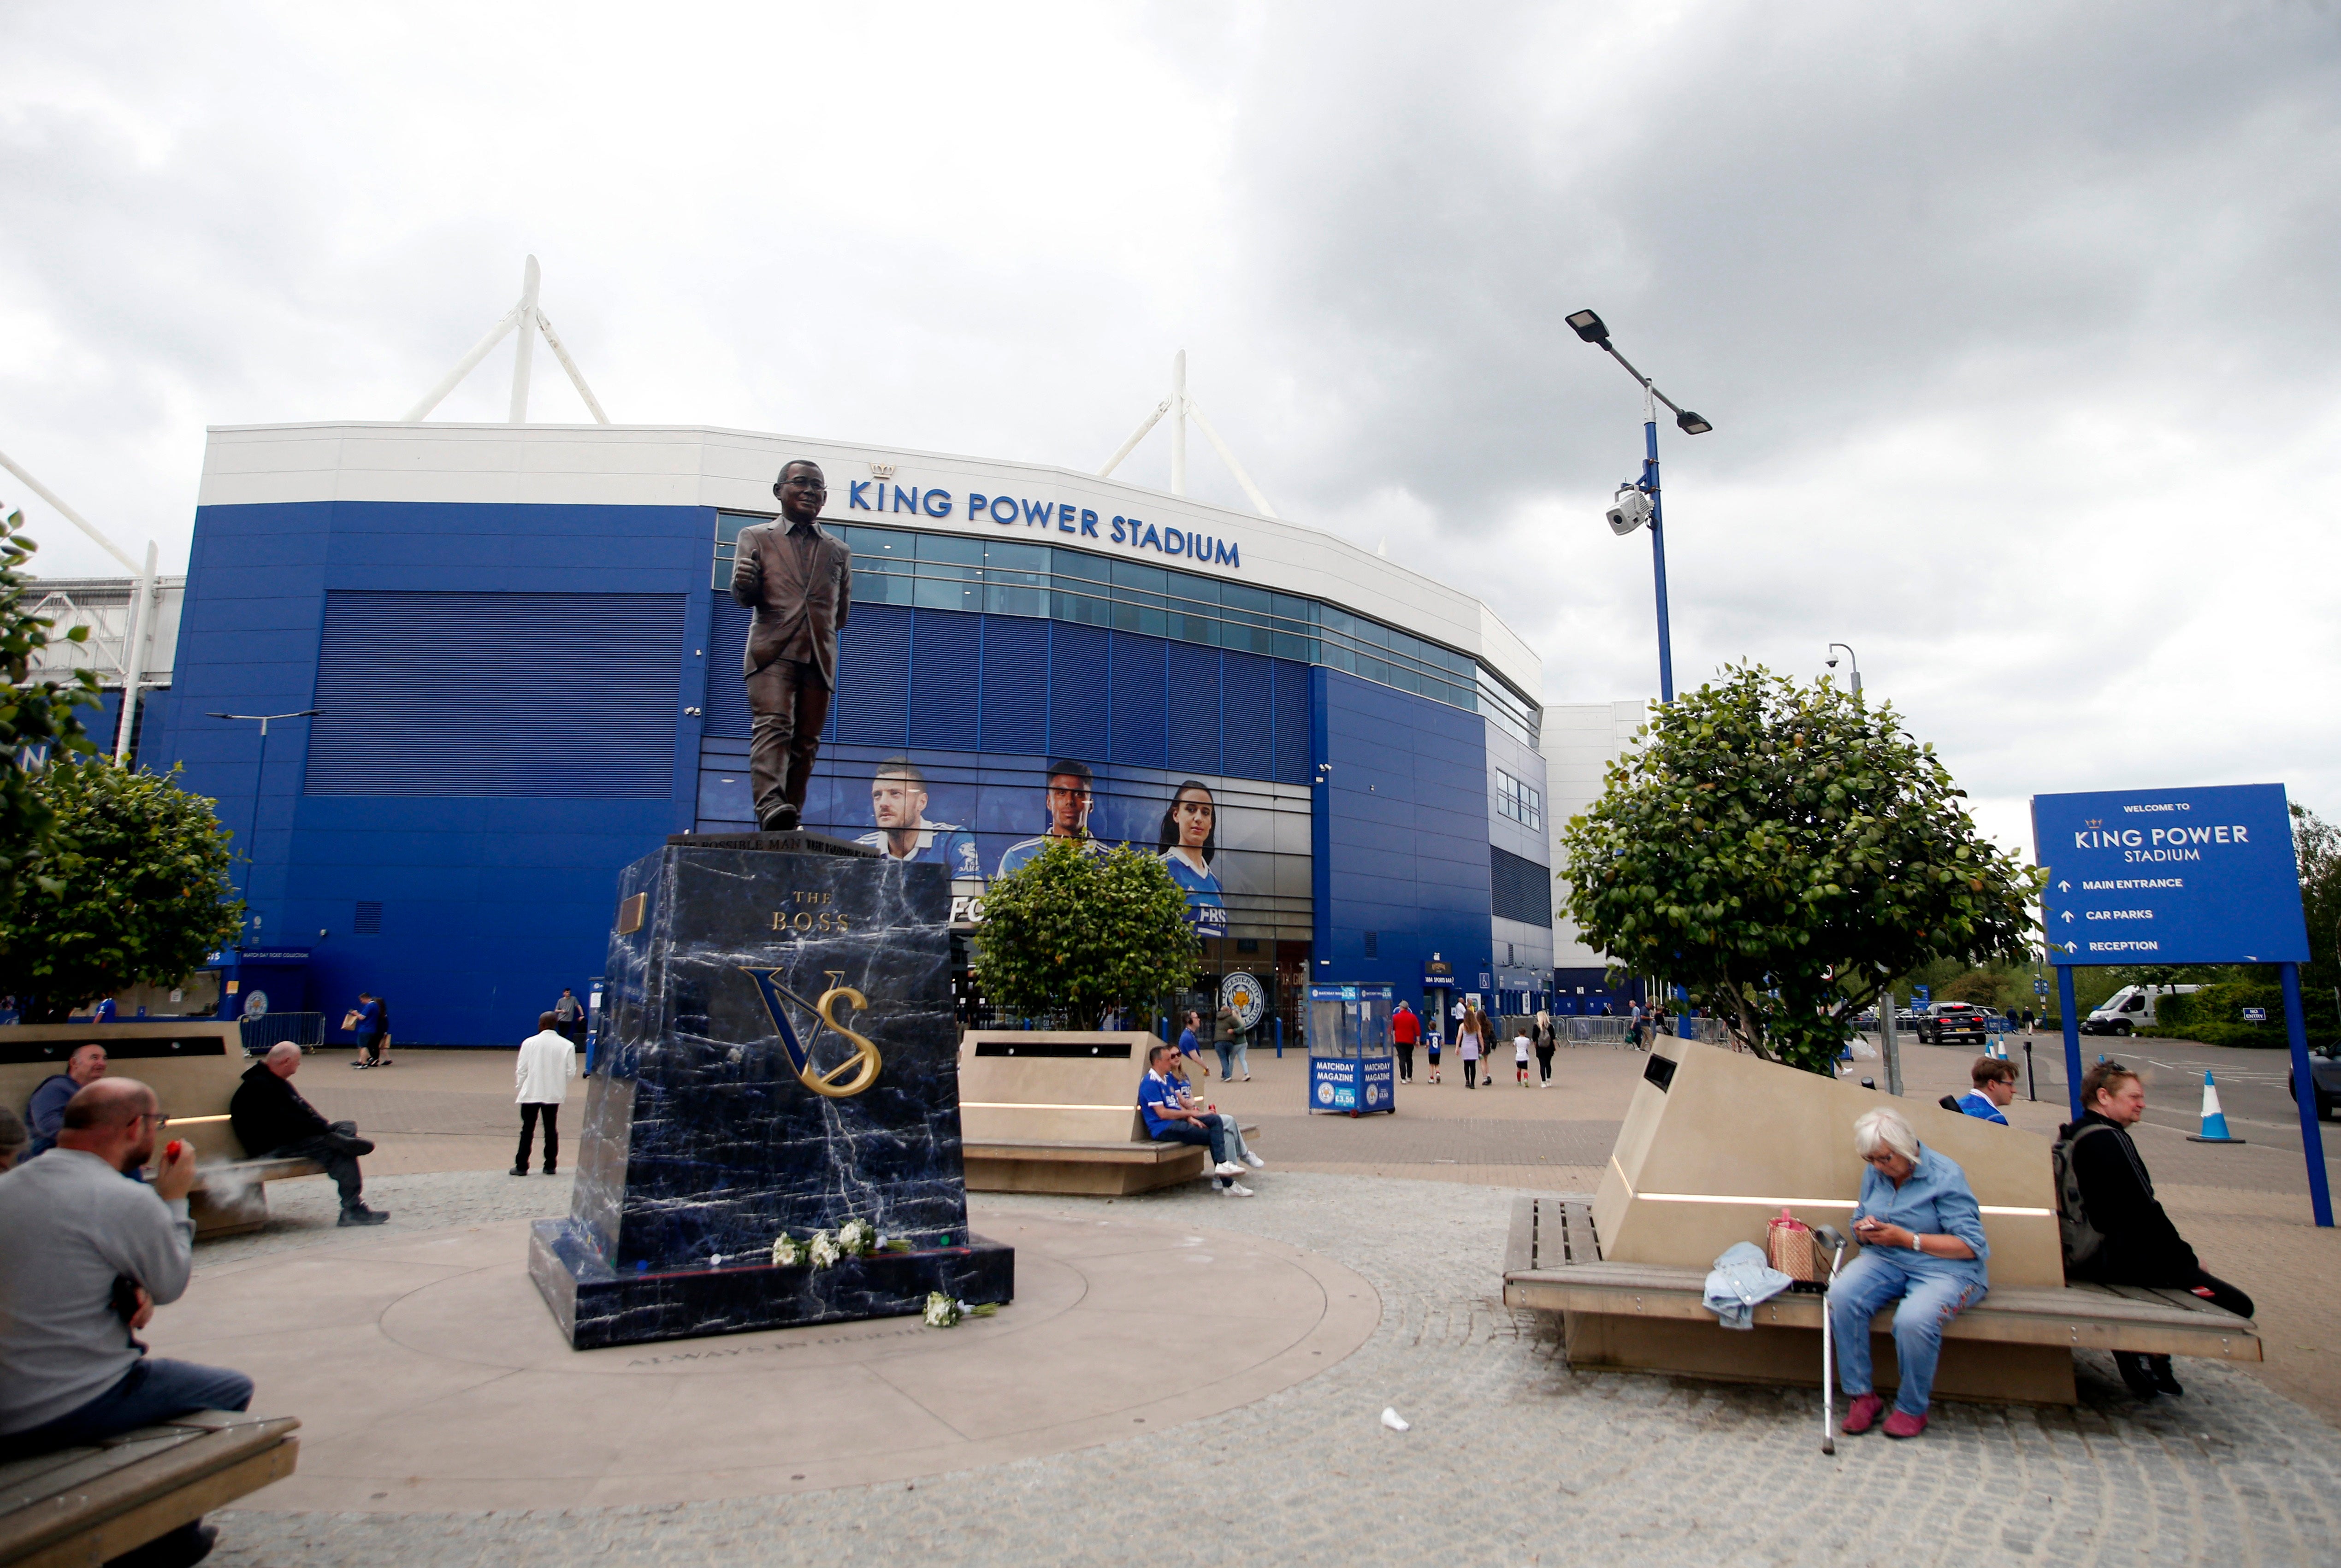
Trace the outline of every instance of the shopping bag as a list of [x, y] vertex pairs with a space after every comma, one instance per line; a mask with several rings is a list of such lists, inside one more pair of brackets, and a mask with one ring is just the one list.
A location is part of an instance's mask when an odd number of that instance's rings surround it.
[[355, 1031], [360, 1020], [360, 1012], [356, 1009], [352, 1009], [345, 1014], [340, 1027], [344, 1030]]
[[1771, 1266], [1795, 1281], [1811, 1282], [1820, 1277], [1820, 1264], [1812, 1229], [1785, 1208], [1768, 1226], [1768, 1253]]

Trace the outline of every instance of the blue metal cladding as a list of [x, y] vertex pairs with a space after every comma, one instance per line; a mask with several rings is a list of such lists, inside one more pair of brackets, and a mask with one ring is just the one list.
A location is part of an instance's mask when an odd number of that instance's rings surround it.
[[1167, 644], [1162, 639], [1115, 632], [1111, 648], [1111, 759], [1117, 762], [1155, 768], [1168, 767]]
[[1221, 773], [1221, 655], [1218, 650], [1177, 641], [1169, 646], [1170, 767], [1174, 770], [1214, 774]]
[[[1320, 667], [1308, 672], [1323, 685], [1314, 710], [1329, 772], [1314, 790], [1315, 960], [1319, 977], [1393, 982], [1419, 995], [1421, 962], [1436, 952], [1455, 966], [1460, 990], [1471, 990], [1491, 958], [1489, 801], [1485, 770], [1485, 719], [1438, 702]], [[1378, 934], [1377, 957], [1366, 958], [1363, 938], [1368, 931]]]
[[1050, 752], [1081, 759], [1106, 756], [1109, 752], [1105, 693], [1108, 685], [1109, 634], [1102, 630], [1058, 621], [1051, 623], [1053, 641], [1050, 675]]
[[706, 696], [704, 732], [710, 736], [747, 737], [752, 729], [741, 672], [752, 612], [732, 600], [727, 592], [712, 596], [710, 640], [707, 648], [708, 688]]
[[663, 799], [672, 793], [684, 595], [338, 590], [326, 593], [304, 793], [322, 795]]
[[1275, 771], [1272, 777], [1279, 782], [1304, 785], [1313, 782], [1310, 732], [1310, 666], [1280, 660], [1274, 661]]
[[834, 706], [833, 730], [840, 740], [858, 744], [897, 746], [906, 743], [911, 670], [912, 611], [905, 608], [856, 604], [840, 638], [841, 690]]
[[1006, 615], [984, 617], [980, 745], [983, 751], [1013, 754], [1038, 754], [1048, 750], [1051, 622]]
[[909, 690], [909, 745], [923, 749], [967, 749], [977, 738], [983, 617], [980, 614], [941, 610], [919, 610], [913, 614], [911, 667], [915, 676]]
[[1261, 779], [1276, 779], [1276, 731], [1273, 721], [1274, 665], [1270, 658], [1231, 650], [1223, 653], [1223, 754], [1226, 775]]

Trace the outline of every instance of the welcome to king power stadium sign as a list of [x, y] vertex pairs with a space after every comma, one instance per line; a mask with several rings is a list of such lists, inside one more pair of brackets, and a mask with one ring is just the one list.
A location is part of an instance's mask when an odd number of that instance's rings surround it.
[[1096, 511], [1054, 501], [1035, 501], [1023, 497], [969, 491], [963, 504], [952, 490], [898, 484], [888, 478], [846, 482], [846, 508], [849, 512], [910, 513], [921, 518], [947, 519], [962, 515], [967, 521], [1043, 531], [1159, 555], [1240, 571], [1241, 566], [1238, 543], [1208, 532], [1120, 515], [1104, 518]]

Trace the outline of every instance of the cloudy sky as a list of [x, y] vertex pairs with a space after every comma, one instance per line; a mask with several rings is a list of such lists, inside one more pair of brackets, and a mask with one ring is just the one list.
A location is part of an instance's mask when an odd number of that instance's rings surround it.
[[[1744, 658], [1810, 677], [1832, 639], [1858, 648], [1867, 684], [1939, 748], [2002, 838], [2027, 842], [2023, 799], [2039, 789], [2273, 779], [2341, 815], [2341, 618], [2334, 612], [2341, 483], [2341, 15], [2329, 4], [1803, 4], [1040, 6], [136, 5], [19, 0], [0, 15], [0, 447], [119, 537], [184, 563], [206, 424], [398, 415], [512, 303], [525, 252], [543, 260], [545, 307], [617, 422], [708, 422], [1095, 468], [1164, 392], [1172, 350], [1190, 351], [1191, 389], [1278, 508], [1479, 592], [1542, 651], [1551, 701], [1642, 698], [1657, 689], [1647, 536], [1614, 541], [1599, 514], [1640, 454], [1637, 389], [1561, 323], [1581, 304], [1602, 311], [1624, 352], [1717, 428], [1664, 439], [1678, 681]], [[24, 501], [50, 575], [109, 570], [107, 559], [0, 473], [0, 496]], [[501, 356], [446, 403], [442, 418], [502, 419]], [[535, 417], [585, 417], [541, 357]], [[1239, 507], [1243, 496], [1198, 442], [1192, 488]], [[1158, 432], [1122, 475], [1167, 487], [1167, 446]]]

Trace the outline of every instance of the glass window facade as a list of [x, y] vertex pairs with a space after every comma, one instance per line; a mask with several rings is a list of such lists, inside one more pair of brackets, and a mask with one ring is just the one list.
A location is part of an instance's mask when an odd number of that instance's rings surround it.
[[[1364, 616], [1310, 599], [1078, 550], [902, 529], [827, 523], [853, 551], [854, 601], [1046, 618], [1320, 664], [1489, 717], [1524, 744], [1535, 746], [1540, 715], [1538, 707], [1470, 657]], [[736, 534], [762, 515], [718, 512], [712, 585], [728, 586]]]
[[1497, 772], [1497, 808], [1499, 814], [1533, 830], [1542, 830], [1541, 794], [1539, 790], [1499, 769]]

